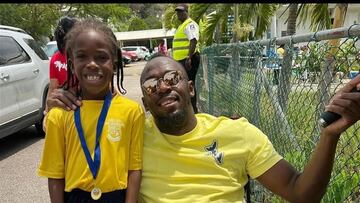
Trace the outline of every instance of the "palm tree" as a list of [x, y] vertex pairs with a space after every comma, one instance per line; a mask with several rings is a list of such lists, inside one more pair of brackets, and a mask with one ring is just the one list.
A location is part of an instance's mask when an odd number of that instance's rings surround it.
[[312, 31], [316, 31], [320, 30], [329, 29], [331, 28], [331, 23], [328, 4], [301, 4], [298, 10], [299, 16], [298, 15], [299, 19], [298, 25], [302, 24], [303, 26], [305, 23], [310, 16], [310, 30]]
[[333, 28], [343, 27], [348, 5], [349, 4], [336, 4], [335, 9], [334, 23], [331, 25], [329, 10], [329, 4], [300, 4], [300, 6], [298, 9], [298, 4], [290, 4], [287, 9], [289, 9], [289, 16], [287, 20], [287, 35], [291, 35], [296, 33], [296, 28], [294, 25], [298, 20], [298, 25], [304, 25], [310, 14], [310, 22], [311, 20], [310, 27], [311, 31], [315, 31]]
[[[233, 41], [239, 41], [237, 40], [245, 41], [250, 38], [259, 39], [267, 29], [271, 22], [271, 18], [275, 13], [277, 8], [277, 4], [192, 4], [190, 7], [190, 14], [191, 18], [201, 25], [203, 25], [203, 29], [201, 30], [201, 34], [203, 42], [207, 46], [212, 44], [214, 40], [214, 33], [221, 33], [222, 37], [222, 41], [216, 43], [226, 42], [230, 40], [224, 35], [228, 29], [233, 30]], [[165, 26], [166, 29], [176, 28], [179, 24], [174, 11], [175, 5], [170, 5], [166, 11], [164, 16]], [[228, 15], [233, 15], [235, 20], [232, 28], [228, 28]], [[234, 13], [237, 9], [237, 14]]]

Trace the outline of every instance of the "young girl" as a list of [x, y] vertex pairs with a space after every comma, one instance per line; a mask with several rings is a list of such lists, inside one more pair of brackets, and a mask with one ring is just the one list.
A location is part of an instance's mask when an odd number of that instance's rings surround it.
[[120, 50], [117, 46], [116, 39], [110, 28], [95, 20], [78, 21], [66, 37], [66, 51], [68, 58], [67, 64], [69, 69], [67, 78], [74, 78], [73, 74], [77, 77], [73, 80], [68, 81], [66, 88], [76, 87], [76, 91], [83, 98], [83, 105], [75, 111], [67, 111], [61, 108], [52, 108], [47, 115], [46, 124], [46, 138], [41, 162], [37, 174], [48, 178], [48, 184], [51, 202], [136, 202], [141, 178], [144, 117], [144, 112], [139, 104], [114, 92], [113, 79], [114, 68], [121, 74], [120, 88], [118, 75], [117, 80], [117, 85], [120, 92], [125, 93], [122, 86], [123, 74]]

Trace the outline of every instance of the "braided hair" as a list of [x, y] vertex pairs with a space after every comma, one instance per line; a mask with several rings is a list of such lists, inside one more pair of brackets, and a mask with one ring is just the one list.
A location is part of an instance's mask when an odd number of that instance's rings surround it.
[[[78, 35], [83, 32], [87, 32], [92, 30], [102, 34], [108, 42], [110, 46], [110, 52], [112, 55], [114, 63], [114, 70], [116, 70], [117, 82], [117, 87], [121, 94], [126, 94], [126, 91], [123, 86], [123, 82], [124, 76], [123, 69], [122, 56], [121, 51], [117, 43], [116, 37], [110, 28], [100, 21], [93, 19], [89, 18], [76, 22], [74, 26], [66, 36], [66, 44], [65, 48], [67, 56], [67, 64], [68, 70], [72, 69], [73, 64], [70, 57]], [[73, 75], [72, 71], [67, 71], [67, 76], [68, 80], [63, 88], [67, 89], [71, 88], [76, 87], [76, 94], [80, 95], [81, 91], [79, 87], [79, 82], [77, 78]], [[113, 80], [111, 80], [111, 91], [114, 92], [114, 87]]]
[[77, 20], [77, 19], [66, 16], [63, 16], [59, 21], [54, 33], [54, 36], [57, 43], [58, 50], [63, 54], [65, 46], [65, 37], [66, 35], [71, 29]]

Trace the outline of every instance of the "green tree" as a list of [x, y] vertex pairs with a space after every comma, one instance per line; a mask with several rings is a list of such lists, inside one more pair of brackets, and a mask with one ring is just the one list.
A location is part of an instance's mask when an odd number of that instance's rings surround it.
[[161, 20], [161, 16], [163, 12], [166, 5], [164, 4], [129, 4], [129, 6], [132, 10], [134, 14], [138, 16], [140, 18], [145, 19], [149, 17], [149, 16], [153, 16], [159, 18], [159, 20]]
[[324, 3], [325, 4], [300, 4], [298, 11], [297, 10], [298, 15], [297, 17], [298, 25], [302, 24], [304, 26], [308, 19], [310, 19], [310, 27], [311, 31], [315, 31], [319, 30], [330, 29], [331, 27], [330, 14], [329, 16], [328, 4]]
[[133, 13], [129, 6], [125, 4], [0, 4], [0, 24], [22, 28], [43, 44], [47, 41], [43, 38], [45, 37], [52, 36], [58, 20], [62, 16], [67, 15], [80, 18], [93, 17], [101, 20], [106, 23], [116, 31], [120, 30], [125, 31], [128, 29], [127, 21], [132, 17]]
[[147, 24], [149, 29], [160, 29], [162, 28], [162, 24], [161, 19], [160, 19], [155, 16], [148, 16], [148, 17], [144, 19], [145, 23]]
[[144, 20], [138, 17], [133, 17], [130, 21], [130, 22], [129, 26], [128, 31], [145, 30], [148, 29], [148, 25], [146, 24]]
[[71, 15], [82, 18], [85, 17], [94, 17], [99, 19], [106, 23], [110, 23], [110, 20], [118, 19], [119, 21], [123, 21], [127, 20], [131, 17], [132, 13], [130, 7], [124, 4], [66, 4], [63, 6], [67, 9], [64, 9], [66, 14]]
[[139, 18], [144, 20], [144, 21], [147, 25], [148, 29], [158, 29], [162, 28], [162, 14], [164, 10], [164, 4], [131, 4], [128, 6], [132, 9], [133, 15], [138, 17]]
[[60, 10], [60, 4], [0, 4], [0, 24], [22, 28], [42, 44], [46, 42], [43, 37], [52, 35], [52, 25], [55, 24], [61, 15]]

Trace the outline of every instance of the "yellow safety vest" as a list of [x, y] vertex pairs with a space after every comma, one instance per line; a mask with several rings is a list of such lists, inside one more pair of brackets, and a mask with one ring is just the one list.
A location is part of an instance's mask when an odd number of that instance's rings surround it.
[[[189, 18], [183, 22], [178, 28], [174, 36], [172, 49], [173, 51], [173, 58], [178, 61], [184, 59], [188, 56], [189, 50], [190, 42], [187, 37], [185, 33], [185, 29], [189, 23], [193, 22], [194, 21], [190, 18]], [[195, 52], [199, 52], [198, 46], [198, 42], [197, 45], [195, 49]]]

